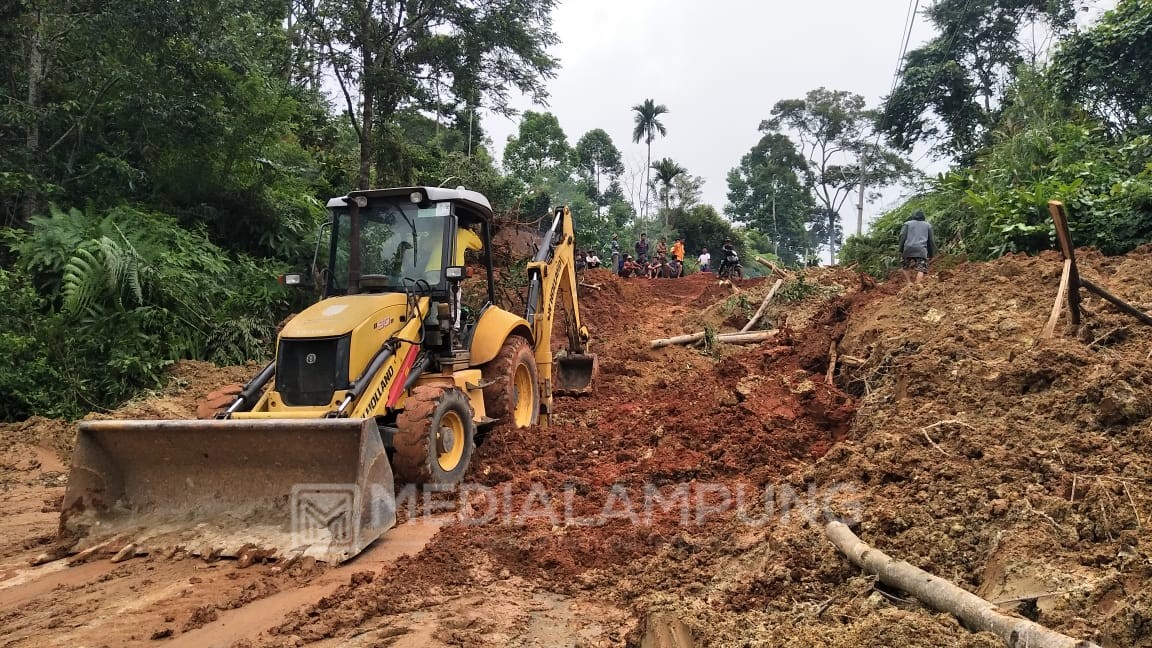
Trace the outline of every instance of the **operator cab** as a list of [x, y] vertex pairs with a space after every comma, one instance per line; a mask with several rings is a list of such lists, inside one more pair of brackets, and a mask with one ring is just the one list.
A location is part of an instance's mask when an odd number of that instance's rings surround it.
[[[455, 288], [468, 275], [463, 263], [465, 242], [472, 237], [462, 231], [469, 231], [479, 238], [481, 262], [487, 271], [487, 296], [485, 307], [495, 301], [491, 248], [491, 223], [493, 216], [491, 205], [483, 195], [463, 188], [411, 187], [353, 191], [346, 196], [329, 200], [330, 224], [328, 262], [320, 281], [324, 298], [339, 295], [382, 293], [405, 293], [415, 296], [429, 296], [435, 304], [430, 317], [442, 321], [444, 313], [438, 307], [445, 307], [453, 320], [459, 295]], [[445, 350], [469, 340], [479, 313], [464, 313], [443, 341]], [[430, 328], [444, 329], [430, 322]]]

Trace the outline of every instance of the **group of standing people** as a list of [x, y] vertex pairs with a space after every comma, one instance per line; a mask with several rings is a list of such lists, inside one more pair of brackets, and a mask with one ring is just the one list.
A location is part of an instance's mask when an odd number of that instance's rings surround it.
[[[668, 246], [664, 238], [660, 238], [653, 249], [645, 232], [634, 245], [635, 255], [622, 253], [618, 236], [613, 233], [610, 245], [610, 257], [607, 267], [622, 277], [674, 278], [684, 276], [685, 245], [682, 237], [676, 238], [672, 246]], [[902, 226], [899, 237], [899, 246], [903, 264], [903, 271], [909, 283], [920, 284], [929, 270], [929, 262], [937, 253], [932, 227], [926, 220], [924, 212], [918, 210]], [[593, 249], [576, 252], [577, 269], [605, 267], [605, 264]], [[712, 256], [705, 246], [697, 258], [699, 271], [712, 272]], [[730, 257], [735, 258], [734, 246], [730, 240], [725, 240], [720, 258]]]
[[[683, 237], [677, 237], [670, 247], [665, 239], [661, 237], [653, 247], [645, 232], [639, 238], [634, 244], [634, 254], [624, 253], [621, 248], [618, 235], [613, 235], [610, 244], [611, 254], [610, 267], [622, 277], [675, 278], [683, 276], [685, 272], [685, 261], [686, 252]], [[711, 271], [711, 256], [705, 247], [697, 259], [701, 272]]]

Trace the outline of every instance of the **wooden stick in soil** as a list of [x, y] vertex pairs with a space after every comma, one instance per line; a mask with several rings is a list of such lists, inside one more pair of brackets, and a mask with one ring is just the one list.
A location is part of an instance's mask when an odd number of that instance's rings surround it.
[[1113, 295], [1103, 288], [1087, 279], [1081, 278], [1080, 282], [1083, 287], [1101, 297], [1123, 312], [1134, 317], [1145, 324], [1152, 325], [1152, 316], [1144, 312], [1137, 309], [1121, 299]]
[[[736, 344], [759, 342], [769, 339], [777, 334], [777, 330], [729, 333], [716, 334], [716, 342]], [[653, 349], [674, 345], [685, 345], [692, 344], [702, 341], [706, 336], [705, 331], [691, 334], [676, 336], [671, 338], [652, 340], [649, 347]]]
[[1081, 307], [1080, 290], [1081, 282], [1074, 254], [1074, 245], [1071, 239], [1066, 209], [1062, 202], [1053, 200], [1048, 203], [1050, 214], [1053, 219], [1059, 248], [1064, 259], [1072, 262], [1069, 274], [1069, 289], [1067, 293], [1070, 317], [1070, 322], [1077, 332], [1081, 324]]
[[826, 376], [826, 384], [833, 384], [834, 374], [837, 361], [837, 342], [834, 338], [830, 343], [829, 354], [829, 364]]
[[1072, 260], [1065, 258], [1057, 295], [1048, 320], [1041, 333], [1041, 338], [1046, 339], [1052, 338], [1062, 310], [1063, 303], [1066, 298], [1072, 266]]
[[766, 296], [759, 308], [750, 320], [744, 326], [740, 332], [747, 332], [758, 322], [763, 315], [769, 303], [783, 283], [783, 279], [778, 279], [774, 284], [769, 292]]
[[968, 629], [976, 632], [987, 631], [999, 636], [1010, 648], [1100, 648], [1097, 644], [1067, 636], [1026, 619], [1013, 617], [996, 610], [992, 603], [961, 588], [948, 581], [934, 576], [903, 561], [898, 561], [864, 543], [842, 522], [829, 522], [825, 528], [825, 534], [834, 545], [856, 565], [877, 576], [881, 582], [907, 592], [934, 609], [954, 614]]

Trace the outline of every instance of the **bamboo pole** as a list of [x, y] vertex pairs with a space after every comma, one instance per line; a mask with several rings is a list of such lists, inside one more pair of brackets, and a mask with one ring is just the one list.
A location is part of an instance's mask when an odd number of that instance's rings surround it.
[[778, 279], [774, 284], [771, 289], [754, 315], [744, 326], [740, 332], [747, 332], [757, 323], [764, 313], [769, 303], [783, 283], [783, 279]]
[[946, 580], [934, 576], [903, 561], [898, 561], [864, 543], [842, 522], [829, 522], [825, 528], [826, 537], [852, 562], [866, 571], [878, 576], [881, 582], [906, 592], [934, 609], [954, 614], [968, 629], [976, 632], [987, 631], [996, 635], [1012, 648], [1100, 648], [1095, 643], [1070, 637], [1029, 620], [1010, 616], [997, 610], [992, 603], [961, 588]]
[[1065, 259], [1063, 265], [1063, 270], [1056, 298], [1052, 308], [1050, 316], [1041, 333], [1041, 338], [1048, 339], [1052, 338], [1061, 313], [1062, 307], [1067, 295], [1073, 262], [1072, 259]]

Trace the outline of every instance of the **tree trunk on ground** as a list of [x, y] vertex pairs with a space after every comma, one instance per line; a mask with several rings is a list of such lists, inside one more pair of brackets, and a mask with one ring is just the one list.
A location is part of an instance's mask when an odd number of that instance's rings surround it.
[[[775, 336], [779, 332], [773, 329], [768, 331], [721, 333], [716, 335], [716, 341], [721, 343], [738, 344], [758, 342], [763, 341]], [[692, 344], [703, 341], [706, 337], [706, 331], [697, 333], [677, 336], [671, 338], [652, 340], [649, 347], [653, 349], [674, 345], [683, 345]]]
[[877, 576], [881, 582], [906, 592], [934, 609], [954, 614], [967, 628], [977, 632], [986, 631], [997, 635], [1011, 648], [1099, 648], [1096, 644], [1067, 636], [1028, 620], [1009, 616], [997, 610], [992, 603], [960, 588], [948, 581], [938, 578], [903, 561], [898, 561], [864, 543], [845, 525], [839, 522], [829, 522], [825, 528], [825, 534], [834, 545], [856, 565]]
[[783, 279], [778, 279], [774, 284], [771, 289], [754, 315], [741, 330], [741, 332], [747, 332], [758, 322], [766, 310], [767, 306], [783, 283]]

